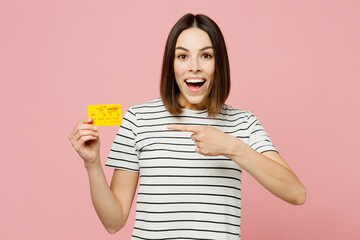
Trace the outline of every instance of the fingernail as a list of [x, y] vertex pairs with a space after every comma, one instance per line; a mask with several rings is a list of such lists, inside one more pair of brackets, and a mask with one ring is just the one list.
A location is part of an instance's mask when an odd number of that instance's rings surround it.
[[91, 122], [92, 120], [92, 118], [88, 118], [88, 121]]
[[99, 129], [98, 128], [98, 127], [94, 125], [93, 128], [95, 130]]

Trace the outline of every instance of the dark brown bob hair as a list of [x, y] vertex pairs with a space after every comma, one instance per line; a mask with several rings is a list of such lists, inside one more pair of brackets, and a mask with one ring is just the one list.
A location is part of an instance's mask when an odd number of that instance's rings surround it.
[[178, 37], [183, 30], [194, 27], [201, 29], [207, 33], [211, 41], [214, 50], [215, 70], [212, 88], [208, 97], [207, 108], [209, 118], [214, 116], [219, 113], [229, 94], [230, 90], [230, 69], [227, 51], [224, 39], [220, 29], [214, 21], [205, 15], [201, 14], [196, 15], [188, 13], [178, 20], [169, 33], [166, 44], [163, 58], [161, 78], [160, 89], [161, 98], [167, 111], [174, 115], [182, 113], [182, 108], [177, 99], [180, 91], [175, 79], [174, 70], [175, 47]]

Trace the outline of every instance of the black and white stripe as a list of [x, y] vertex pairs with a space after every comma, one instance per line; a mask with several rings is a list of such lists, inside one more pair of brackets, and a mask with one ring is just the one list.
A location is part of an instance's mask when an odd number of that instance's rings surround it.
[[132, 239], [240, 239], [241, 199], [241, 179], [242, 171], [240, 167], [230, 159], [223, 156], [204, 156], [196, 153], [194, 143], [189, 136], [193, 133], [170, 130], [166, 128], [168, 124], [210, 125], [238, 138], [260, 153], [267, 151], [276, 151], [268, 135], [256, 117], [248, 111], [239, 110], [225, 104], [221, 111], [214, 119], [208, 118], [206, 111], [196, 111], [185, 109], [181, 115], [173, 116], [166, 111], [160, 98], [149, 102], [131, 107], [124, 115], [123, 122], [116, 136], [105, 165], [111, 167], [132, 171], [140, 172], [140, 182], [137, 200], [135, 224]]

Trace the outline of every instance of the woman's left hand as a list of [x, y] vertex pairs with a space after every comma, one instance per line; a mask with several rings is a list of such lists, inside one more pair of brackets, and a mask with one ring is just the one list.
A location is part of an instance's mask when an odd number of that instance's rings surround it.
[[231, 154], [231, 150], [234, 143], [234, 139], [237, 140], [237, 138], [227, 134], [220, 130], [214, 127], [210, 126], [196, 126], [184, 125], [172, 124], [168, 125], [168, 129], [179, 131], [193, 132], [191, 139], [195, 142], [196, 150], [199, 154], [211, 156], [225, 155]]

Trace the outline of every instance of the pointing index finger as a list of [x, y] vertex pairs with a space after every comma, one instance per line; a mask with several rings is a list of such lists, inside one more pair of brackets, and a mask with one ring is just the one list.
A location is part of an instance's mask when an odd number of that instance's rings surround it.
[[175, 124], [171, 124], [167, 126], [169, 128], [167, 129], [179, 131], [192, 132], [197, 133], [199, 131], [199, 127], [198, 126], [188, 125]]

